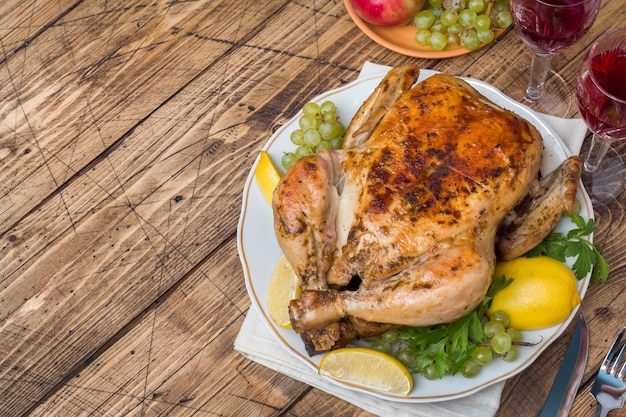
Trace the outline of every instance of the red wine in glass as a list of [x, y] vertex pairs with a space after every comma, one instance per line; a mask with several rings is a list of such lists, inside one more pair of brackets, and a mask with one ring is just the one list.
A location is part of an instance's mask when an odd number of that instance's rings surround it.
[[590, 129], [596, 134], [613, 139], [626, 139], [626, 51], [618, 48], [602, 51], [591, 58], [588, 70], [581, 72], [576, 94], [580, 112]]
[[586, 33], [594, 21], [597, 15], [600, 1], [562, 0], [512, 0], [511, 5], [512, 15], [519, 35], [525, 44], [536, 53], [545, 54], [550, 54], [570, 46]]
[[511, 15], [517, 34], [533, 54], [531, 65], [515, 65], [505, 73], [498, 86], [500, 90], [512, 98], [536, 111], [563, 117], [569, 113], [571, 100], [571, 88], [559, 74], [550, 70], [552, 57], [558, 51], [570, 46], [588, 32], [598, 14], [601, 0], [510, 0]]
[[[583, 165], [583, 171], [592, 182], [592, 196], [602, 200], [610, 201], [623, 191], [626, 180], [625, 176], [626, 168], [621, 157], [617, 154], [610, 158], [604, 158], [612, 142], [619, 140], [626, 140], [626, 26], [608, 31], [595, 41], [586, 55], [578, 75], [576, 87], [576, 98], [580, 113], [593, 134], [589, 149]], [[602, 190], [597, 193], [595, 189]]]

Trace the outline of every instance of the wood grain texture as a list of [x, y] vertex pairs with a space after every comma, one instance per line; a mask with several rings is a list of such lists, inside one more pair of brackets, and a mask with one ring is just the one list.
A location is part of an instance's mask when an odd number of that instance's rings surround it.
[[[250, 306], [236, 249], [236, 231], [244, 182], [259, 151], [274, 129], [289, 120], [309, 98], [356, 79], [365, 60], [393, 66], [407, 63], [495, 83], [506, 68], [522, 64], [527, 51], [512, 29], [487, 48], [450, 60], [408, 58], [382, 48], [362, 34], [348, 16], [341, 0], [247, 2], [239, 0], [170, 2], [60, 0], [52, 2], [6, 0], [0, 6], [0, 259], [0, 416], [284, 416], [371, 416], [361, 409], [248, 360], [233, 350], [234, 339]], [[592, 331], [589, 361], [572, 416], [586, 416], [595, 408], [588, 389], [626, 308], [626, 283], [624, 195], [612, 203], [595, 202], [597, 227], [596, 238], [612, 268], [609, 282], [590, 288], [582, 304]], [[572, 332], [572, 327], [529, 368], [506, 384], [498, 417], [537, 415], [548, 392]], [[555, 60], [555, 66], [572, 85], [580, 60], [594, 37], [626, 20], [620, 0], [606, 0], [591, 32]]]
[[220, 57], [254, 30], [275, 9], [270, 7], [249, 7], [239, 15], [236, 29], [232, 25], [233, 14], [222, 3], [197, 1], [181, 3], [155, 2], [149, 6], [141, 3], [130, 5], [108, 2], [84, 2], [72, 9], [8, 60], [0, 69], [0, 99], [3, 104], [1, 118], [6, 121], [0, 127], [3, 145], [3, 162], [0, 168], [0, 175], [5, 179], [2, 188], [0, 233], [6, 232], [8, 228], [95, 160], [123, 143], [127, 135], [192, 80], [210, 68]]

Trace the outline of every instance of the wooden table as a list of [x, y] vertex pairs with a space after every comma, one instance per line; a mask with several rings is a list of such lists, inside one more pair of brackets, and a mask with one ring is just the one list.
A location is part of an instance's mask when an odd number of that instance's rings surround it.
[[[365, 36], [352, 22], [341, 0], [291, 1], [96, 1], [78, 0], [32, 1], [6, 0], [0, 6], [0, 416], [285, 416], [370, 416], [367, 412], [248, 360], [235, 351], [232, 345], [250, 305], [236, 248], [236, 231], [245, 177], [271, 131], [294, 115], [306, 99], [355, 79], [365, 60], [388, 65], [416, 63], [423, 67], [494, 83], [507, 67], [523, 64], [527, 51], [513, 30], [506, 33], [492, 46], [452, 59], [415, 59], [386, 50]], [[614, 203], [596, 205], [597, 232], [595, 238], [611, 268], [610, 281], [590, 288], [582, 304], [591, 328], [589, 360], [572, 416], [588, 416], [596, 409], [588, 389], [616, 330], [625, 324], [626, 246], [625, 196], [621, 195]], [[537, 416], [573, 331], [572, 327], [531, 366], [506, 384], [498, 416]], [[556, 59], [555, 66], [572, 86], [583, 55], [595, 36], [626, 21], [623, 0], [605, 0], [595, 24], [586, 36]]]

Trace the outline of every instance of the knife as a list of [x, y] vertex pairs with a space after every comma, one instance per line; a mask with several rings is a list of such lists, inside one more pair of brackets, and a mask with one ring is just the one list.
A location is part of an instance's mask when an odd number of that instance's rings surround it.
[[589, 333], [586, 318], [581, 311], [575, 331], [553, 385], [539, 417], [567, 417], [571, 408], [584, 373], [588, 354], [589, 340]]

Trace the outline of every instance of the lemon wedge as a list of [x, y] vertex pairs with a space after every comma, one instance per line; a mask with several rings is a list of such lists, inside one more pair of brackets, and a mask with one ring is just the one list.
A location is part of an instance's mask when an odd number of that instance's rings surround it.
[[400, 361], [389, 355], [373, 349], [357, 347], [353, 348], [349, 347], [331, 351], [324, 356], [320, 362], [319, 373], [344, 382], [388, 393], [403, 395], [409, 394], [413, 387], [413, 379], [409, 371]]
[[552, 258], [545, 256], [527, 258], [522, 257], [509, 261], [500, 262], [495, 266], [494, 278], [504, 277], [513, 279], [510, 285], [496, 293], [488, 311], [489, 315], [498, 309], [507, 313], [510, 319], [510, 326], [519, 330], [536, 330], [552, 326], [565, 320], [571, 312], [581, 301], [577, 288], [577, 281], [573, 272], [564, 264]]
[[301, 283], [299, 278], [283, 254], [275, 266], [269, 281], [268, 298], [268, 307], [269, 313], [273, 321], [279, 326], [285, 328], [291, 328], [288, 307], [291, 300], [299, 297], [301, 290]]
[[281, 177], [281, 172], [275, 165], [266, 151], [260, 151], [260, 158], [255, 170], [255, 176], [258, 184], [265, 198], [271, 205], [273, 193]]

